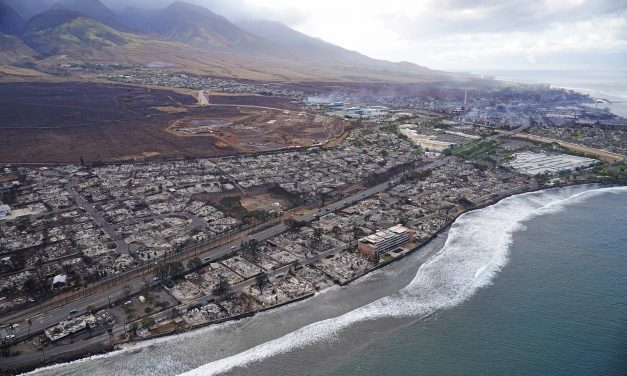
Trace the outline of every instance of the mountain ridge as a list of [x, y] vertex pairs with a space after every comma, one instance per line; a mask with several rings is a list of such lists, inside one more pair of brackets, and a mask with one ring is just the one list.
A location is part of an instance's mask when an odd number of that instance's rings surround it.
[[20, 14], [14, 10], [14, 8], [7, 4], [3, 1], [0, 1], [0, 32], [11, 35], [19, 35], [24, 26], [26, 22]]
[[147, 65], [154, 61], [168, 62], [179, 71], [239, 78], [285, 81], [295, 80], [342, 81], [421, 82], [445, 79], [449, 74], [428, 69], [412, 63], [396, 63], [371, 58], [296, 31], [283, 24], [269, 21], [260, 21], [236, 24], [204, 7], [177, 1], [163, 9], [152, 12], [117, 14], [110, 10], [99, 0], [62, 0], [58, 6], [34, 16], [25, 24], [21, 38], [43, 58], [37, 63], [50, 66], [72, 63], [87, 63]]

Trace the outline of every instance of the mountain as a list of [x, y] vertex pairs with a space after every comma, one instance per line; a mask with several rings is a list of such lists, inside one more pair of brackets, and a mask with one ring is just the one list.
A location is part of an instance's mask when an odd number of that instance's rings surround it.
[[430, 69], [408, 62], [395, 63], [371, 58], [355, 51], [351, 51], [327, 42], [321, 39], [312, 37], [297, 31], [279, 22], [263, 20], [248, 20], [237, 22], [238, 26], [247, 31], [283, 47], [304, 58], [319, 62], [323, 64], [332, 65], [338, 67], [344, 66], [355, 67], [361, 67], [365, 69], [386, 70], [393, 72], [412, 72], [417, 74], [436, 73]]
[[41, 12], [48, 10], [55, 0], [2, 0], [2, 2], [11, 7], [25, 20], [28, 20], [35, 15]]
[[166, 62], [177, 70], [197, 74], [270, 81], [352, 81], [415, 82], [434, 81], [450, 78], [448, 75], [409, 63], [395, 63], [370, 58], [298, 32], [282, 24], [273, 22], [249, 22], [237, 25], [203, 7], [177, 1], [164, 9], [152, 11], [112, 13], [98, 0], [62, 0], [48, 10], [31, 18], [25, 25], [22, 38], [38, 55], [37, 64], [44, 68], [56, 69], [61, 65], [76, 63], [94, 63], [145, 66], [155, 62]]
[[223, 17], [216, 14], [204, 7], [178, 1], [173, 3], [161, 12], [157, 13], [153, 19], [147, 26], [149, 31], [159, 36], [169, 40], [185, 43], [196, 47], [209, 49], [222, 48], [230, 48], [244, 50], [258, 50], [267, 45], [266, 41], [241, 29]]
[[[87, 17], [78, 12], [69, 10], [50, 10], [34, 16], [26, 25], [23, 34], [23, 40], [35, 50], [44, 56], [49, 56], [57, 54], [65, 54], [73, 56], [80, 55], [87, 50], [101, 50], [107, 47], [114, 47], [129, 43], [120, 32], [97, 21]], [[92, 52], [86, 55], [93, 55]]]
[[118, 19], [116, 14], [99, 0], [63, 0], [55, 4], [54, 9], [69, 10], [75, 11], [81, 13], [81, 14], [98, 21], [108, 26], [123, 30], [128, 28]]
[[11, 35], [0, 33], [0, 65], [9, 65], [26, 63], [34, 61], [34, 56], [38, 54], [28, 46], [18, 37]]
[[347, 50], [324, 41], [318, 38], [311, 37], [305, 34], [299, 32], [281, 23], [272, 21], [262, 20], [247, 20], [238, 22], [237, 26], [248, 32], [289, 49], [293, 52], [305, 56], [322, 60], [327, 60], [331, 58], [335, 60], [352, 59], [370, 59], [365, 56], [356, 52]]
[[5, 4], [4, 2], [0, 1], [0, 33], [3, 33], [13, 35], [19, 35], [24, 27], [25, 23], [24, 19], [10, 6]]
[[229, 50], [216, 51], [201, 49], [185, 44], [157, 38], [153, 36], [127, 32], [115, 29], [75, 11], [59, 9], [44, 12], [33, 17], [24, 28], [23, 39], [38, 55], [37, 65], [51, 69], [57, 68], [61, 64], [85, 63], [120, 64], [145, 66], [153, 62], [168, 62], [182, 71], [199, 74], [265, 80], [271, 80], [280, 77], [297, 77], [305, 79], [309, 77], [280, 66], [278, 62], [256, 61], [253, 57], [237, 54]]

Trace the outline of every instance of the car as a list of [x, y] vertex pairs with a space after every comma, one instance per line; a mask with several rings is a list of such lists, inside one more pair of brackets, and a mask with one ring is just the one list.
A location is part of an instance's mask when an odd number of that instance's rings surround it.
[[12, 334], [10, 335], [5, 336], [5, 340], [10, 340], [15, 338], [15, 335]]
[[231, 249], [234, 250], [238, 247], [235, 246], [231, 246]]
[[76, 311], [78, 310], [74, 309], [69, 312], [71, 314], [69, 315], [75, 314], [78, 312]]

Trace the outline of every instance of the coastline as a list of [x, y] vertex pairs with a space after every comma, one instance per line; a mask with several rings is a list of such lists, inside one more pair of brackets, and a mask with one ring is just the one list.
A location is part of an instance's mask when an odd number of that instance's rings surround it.
[[[554, 87], [566, 90], [570, 90], [589, 95], [592, 99], [600, 99], [605, 101], [604, 105], [610, 107], [611, 112], [626, 119], [627, 117], [627, 85], [624, 80], [617, 80], [616, 77], [621, 77], [622, 71], [592, 71], [572, 70], [568, 71], [548, 70], [530, 71], [508, 70], [500, 70], [484, 71], [480, 70], [476, 73], [480, 74], [493, 76], [498, 80], [524, 84], [534, 84], [543, 85], [548, 84]], [[571, 77], [571, 79], [564, 79], [559, 77]], [[613, 83], [608, 87], [607, 82]], [[588, 105], [594, 106], [594, 102]]]
[[[41, 362], [23, 367], [18, 366], [8, 371], [2, 370], [0, 374], [13, 374], [35, 370], [44, 365], [43, 369], [63, 363], [79, 360], [87, 360], [94, 356], [100, 355], [105, 356], [117, 350], [131, 350], [137, 345], [152, 340], [193, 332], [201, 328], [218, 325], [223, 323], [236, 321], [284, 306], [293, 304], [307, 300], [319, 294], [327, 292], [330, 288], [326, 288], [314, 293], [310, 294], [269, 307], [217, 320], [204, 323], [178, 331], [156, 335], [144, 339], [125, 342], [112, 346], [107, 346], [101, 342], [101, 351], [95, 350], [86, 354], [75, 351], [60, 354], [47, 359], [55, 359], [45, 363]], [[426, 240], [400, 256], [386, 262], [381, 263], [375, 267], [345, 282], [342, 286], [348, 285], [370, 275], [374, 272], [419, 251], [424, 250], [433, 243], [434, 239], [438, 238], [446, 240], [450, 227], [461, 215], [493, 205], [506, 198], [539, 191], [564, 188], [571, 186], [580, 186], [591, 185], [599, 188], [617, 186], [613, 184], [583, 183], [576, 183], [555, 187], [540, 187], [510, 194], [500, 194], [496, 197], [488, 199], [469, 210], [465, 210], [456, 214], [454, 218], [447, 222]], [[419, 268], [426, 262], [431, 259], [440, 251], [442, 247], [435, 247], [420, 257], [414, 267]]]
[[[147, 338], [137, 339], [110, 346], [103, 344], [90, 346], [95, 350], [85, 353], [81, 350], [70, 351], [54, 356], [49, 357], [45, 363], [39, 362], [33, 365], [18, 366], [8, 370], [0, 370], [0, 375], [7, 375], [26, 374], [33, 371], [42, 370], [62, 364], [75, 361], [85, 361], [93, 357], [106, 356], [118, 351], [132, 350], [137, 346], [148, 342], [193, 332], [205, 328], [233, 322], [252, 317], [268, 311], [273, 311], [282, 307], [303, 302], [321, 294], [329, 292], [332, 286], [319, 291], [272, 306], [257, 310], [200, 324], [178, 331], [153, 335]], [[348, 286], [368, 277], [374, 272], [391, 265], [430, 246], [437, 237], [444, 243], [447, 238], [450, 227], [458, 217], [447, 223], [429, 238], [402, 255], [389, 261], [381, 263], [375, 267], [343, 283], [340, 287]], [[440, 251], [442, 247], [435, 247], [426, 254], [421, 256], [414, 266], [418, 268], [433, 257]], [[489, 206], [490, 204], [481, 207]]]

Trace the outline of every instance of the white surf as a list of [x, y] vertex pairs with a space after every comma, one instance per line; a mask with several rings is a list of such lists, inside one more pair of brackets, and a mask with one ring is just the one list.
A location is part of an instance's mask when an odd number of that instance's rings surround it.
[[337, 317], [313, 323], [293, 332], [235, 355], [209, 363], [181, 375], [190, 376], [205, 376], [219, 374], [306, 346], [338, 337], [343, 329], [358, 322], [388, 317], [426, 316], [438, 310], [449, 308], [459, 304], [473, 295], [479, 288], [489, 285], [499, 271], [506, 265], [508, 250], [514, 233], [524, 229], [524, 222], [536, 216], [560, 211], [564, 206], [595, 195], [613, 192], [625, 192], [626, 187], [604, 188], [582, 191], [576, 188], [544, 191], [519, 195], [505, 199], [494, 205], [461, 215], [454, 223], [444, 246], [437, 254], [420, 268], [411, 283], [396, 293]]
[[[506, 265], [509, 246], [516, 231], [524, 230], [524, 222], [536, 216], [560, 211], [565, 205], [579, 202], [595, 195], [626, 192], [627, 187], [607, 188], [598, 188], [587, 186], [542, 191], [510, 197], [494, 205], [462, 215], [455, 222], [451, 228], [446, 242], [440, 251], [420, 268], [411, 282], [399, 291], [337, 317], [312, 323], [297, 330], [244, 351], [203, 365], [182, 375], [215, 375], [242, 367], [246, 367], [277, 355], [332, 339], [341, 339], [341, 331], [355, 323], [389, 317], [422, 317], [439, 310], [449, 308], [459, 304], [470, 297], [479, 289], [490, 284], [498, 272]], [[141, 374], [142, 362], [150, 361], [151, 374], [172, 374], [173, 368], [184, 369], [191, 357], [196, 365], [198, 360], [194, 353], [181, 357], [167, 356], [156, 359], [145, 351], [154, 346], [168, 346], [172, 341], [188, 344], [197, 341], [197, 335], [206, 336], [218, 329], [226, 329], [235, 323], [231, 322], [180, 335], [142, 342], [130, 348], [67, 363], [47, 367], [28, 373], [37, 375], [52, 374], [82, 374], [86, 370], [81, 364], [101, 363], [107, 367], [116, 368], [116, 359], [124, 358], [118, 371], [111, 369], [112, 374]], [[129, 370], [129, 356], [140, 350], [141, 358], [134, 359]]]

